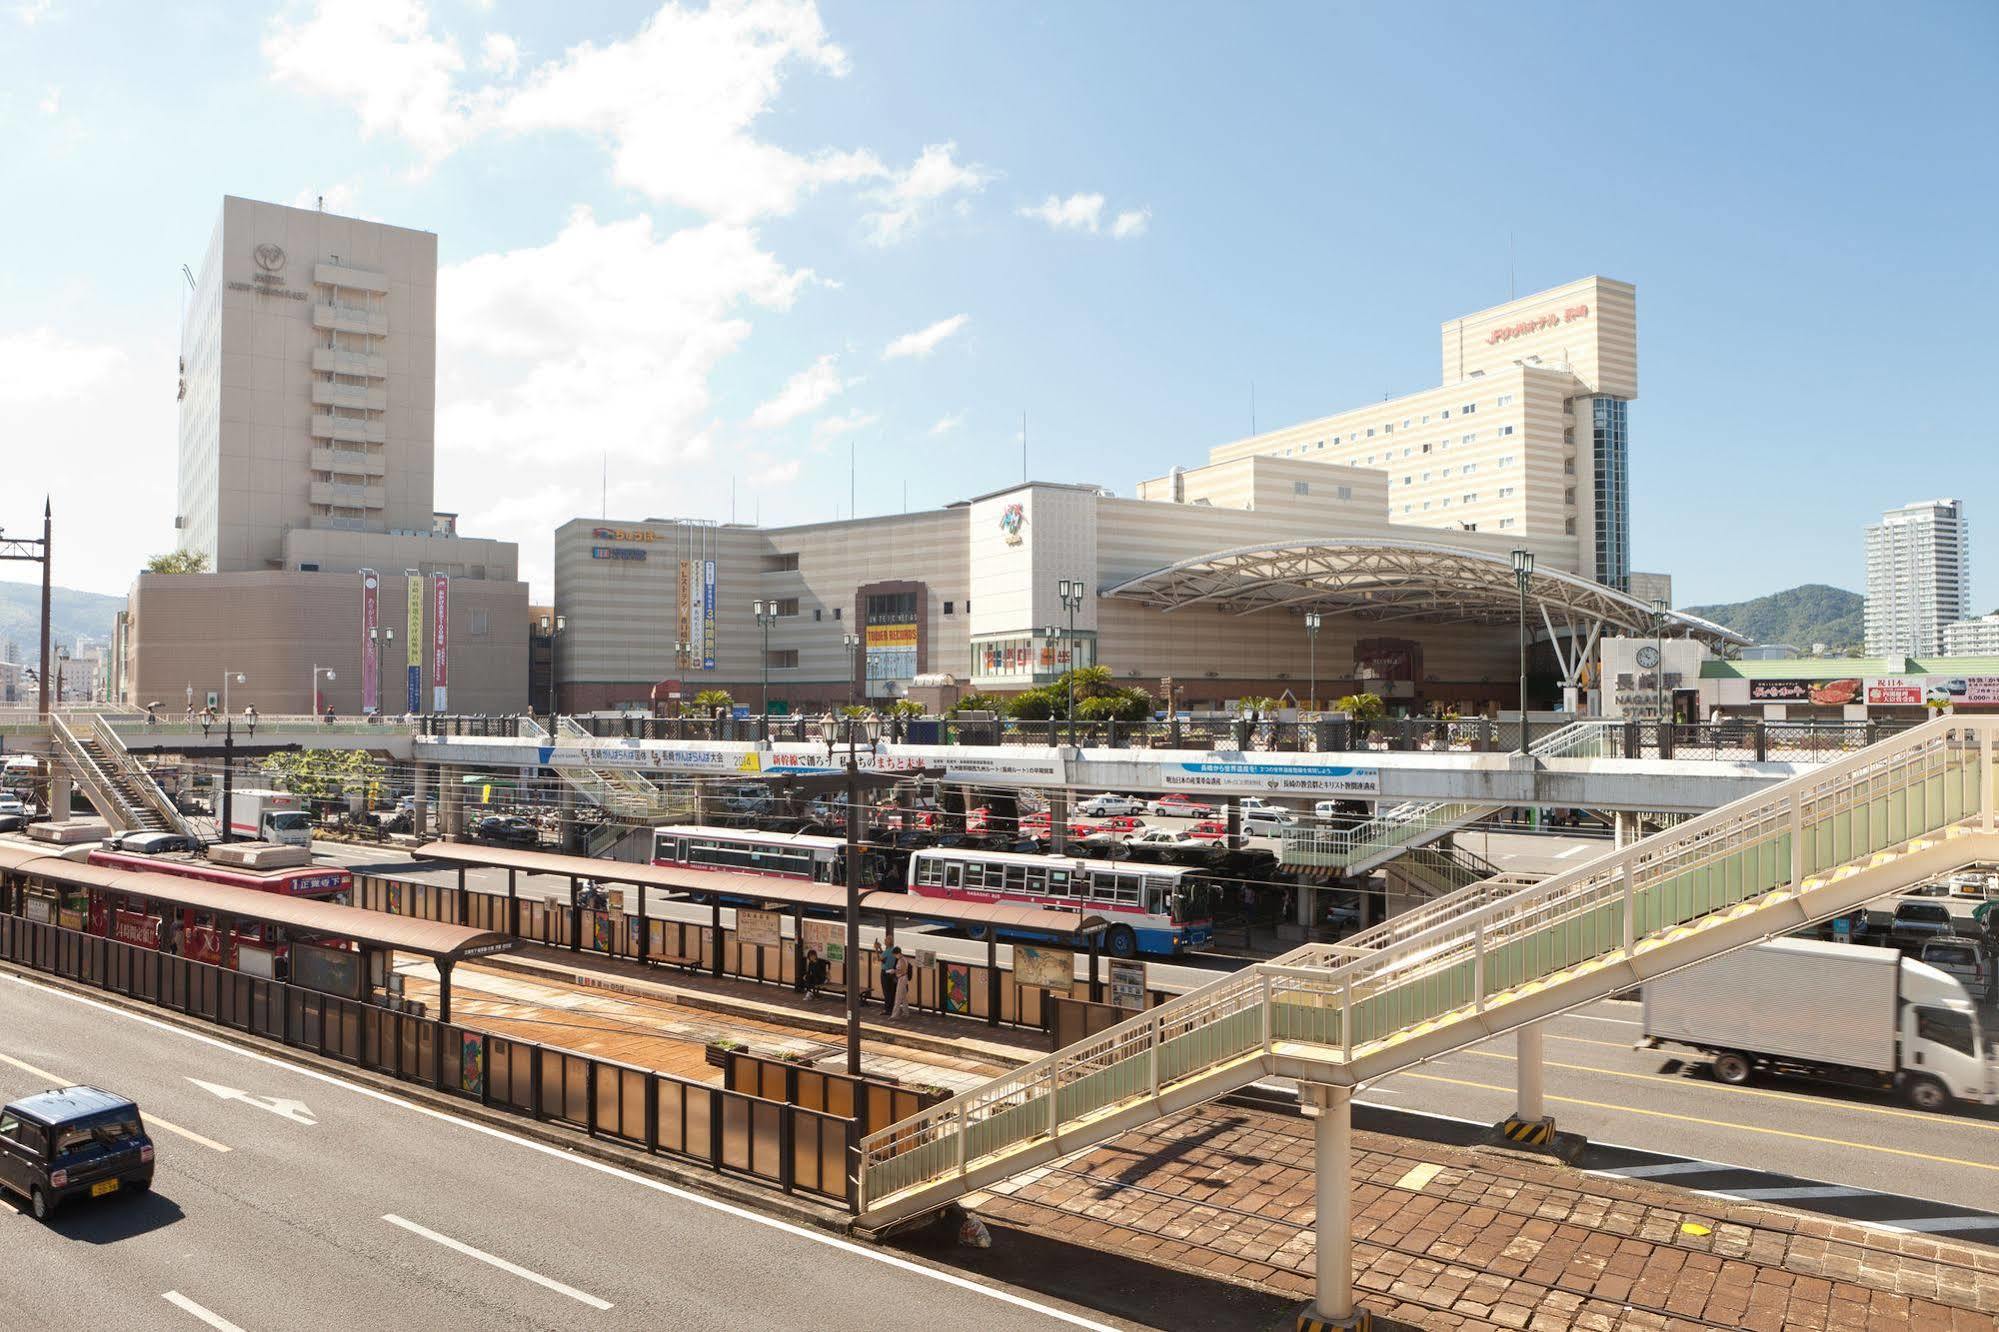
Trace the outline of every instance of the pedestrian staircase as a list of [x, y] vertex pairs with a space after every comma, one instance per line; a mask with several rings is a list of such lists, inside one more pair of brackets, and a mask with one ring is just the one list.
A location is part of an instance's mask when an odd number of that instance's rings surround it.
[[[658, 786], [639, 772], [613, 765], [591, 765], [573, 761], [553, 768], [565, 784], [586, 800], [621, 818], [625, 823], [648, 825], [687, 820], [693, 816], [693, 797]], [[591, 742], [596, 738], [576, 720], [565, 716], [557, 720], [556, 740]]]
[[[1489, 803], [1439, 801], [1404, 803], [1358, 825], [1339, 829], [1304, 828], [1284, 833], [1278, 861], [1285, 868], [1326, 871], [1349, 876], [1364, 874], [1416, 848], [1438, 841], [1458, 829], [1500, 810], [1503, 806]], [[1607, 732], [1601, 721], [1580, 721], [1558, 729], [1534, 743], [1528, 752], [1537, 759], [1588, 757], [1603, 753]]]
[[1478, 883], [1337, 944], [1315, 944], [1230, 975], [863, 1139], [857, 1210], [872, 1230], [936, 1209], [954, 1198], [1272, 1075], [1333, 1086], [1354, 1086], [1602, 998], [1711, 957], [1793, 931], [1974, 860], [1999, 856], [1993, 794], [1999, 719], [1945, 716], [1533, 885]]
[[1498, 877], [1503, 871], [1468, 849], [1453, 845], [1447, 840], [1409, 850], [1386, 865], [1389, 892], [1393, 895], [1428, 897], [1442, 897], [1483, 881]]
[[49, 732], [62, 765], [114, 831], [174, 832], [194, 838], [194, 830], [148, 772], [133, 758], [104, 716], [63, 718], [53, 713], [49, 715]]

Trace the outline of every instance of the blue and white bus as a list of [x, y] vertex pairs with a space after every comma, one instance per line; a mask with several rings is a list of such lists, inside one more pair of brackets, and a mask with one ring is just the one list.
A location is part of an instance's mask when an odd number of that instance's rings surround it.
[[957, 848], [928, 848], [910, 854], [907, 890], [921, 896], [1081, 910], [1102, 916], [1109, 922], [1103, 945], [1114, 956], [1131, 957], [1140, 953], [1170, 955], [1207, 945], [1212, 937], [1213, 887], [1208, 875], [1189, 867]]

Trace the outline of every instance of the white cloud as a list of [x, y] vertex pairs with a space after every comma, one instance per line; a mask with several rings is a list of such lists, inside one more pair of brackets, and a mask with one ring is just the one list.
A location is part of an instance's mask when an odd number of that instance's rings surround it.
[[113, 372], [122, 366], [126, 353], [114, 346], [74, 342], [45, 327], [22, 333], [0, 334], [0, 402], [8, 405], [71, 399], [106, 384]]
[[868, 413], [856, 407], [842, 415], [823, 419], [816, 423], [813, 429], [814, 442], [824, 443], [840, 437], [869, 429], [879, 424], [883, 418], [877, 413]]
[[921, 359], [930, 356], [939, 345], [963, 329], [969, 322], [969, 315], [961, 313], [939, 321], [923, 329], [898, 337], [887, 344], [882, 354], [884, 359], [895, 359], [909, 357]]
[[838, 372], [836, 356], [826, 355], [791, 377], [776, 395], [756, 408], [748, 420], [753, 427], [766, 428], [782, 426], [818, 410], [842, 391], [845, 385]]
[[916, 161], [905, 171], [892, 177], [887, 184], [868, 192], [868, 198], [881, 207], [863, 217], [873, 243], [886, 246], [908, 238], [939, 203], [951, 195], [977, 193], [994, 175], [982, 167], [955, 162], [956, 143], [927, 145]]
[[61, 105], [61, 88], [54, 86], [49, 86], [38, 104], [38, 109], [43, 115], [53, 117], [60, 113]]
[[962, 427], [965, 421], [965, 413], [961, 412], [938, 419], [930, 429], [928, 433], [933, 437], [945, 435], [956, 431]]
[[53, 0], [24, 0], [14, 6], [14, 14], [24, 26], [34, 26], [42, 19], [53, 13]]
[[[1101, 193], [1078, 193], [1065, 197], [1051, 195], [1038, 205], [1018, 208], [1018, 215], [1040, 221], [1057, 231], [1078, 231], [1093, 235], [1102, 233], [1106, 199]], [[1109, 234], [1117, 240], [1142, 236], [1148, 228], [1151, 214], [1149, 207], [1118, 212], [1109, 229]]]
[[802, 461], [798, 459], [771, 462], [752, 473], [750, 479], [754, 484], [787, 484], [795, 480], [801, 471]]
[[515, 39], [505, 33], [487, 33], [482, 42], [481, 68], [504, 78], [512, 77], [519, 68], [520, 58], [519, 46]]
[[275, 19], [262, 46], [273, 80], [350, 104], [358, 114], [364, 135], [395, 134], [410, 143], [430, 165], [450, 154], [473, 133], [479, 109], [476, 100], [454, 88], [454, 80], [465, 64], [454, 41], [431, 34], [428, 11], [420, 0], [320, 0], [310, 18], [297, 24]]

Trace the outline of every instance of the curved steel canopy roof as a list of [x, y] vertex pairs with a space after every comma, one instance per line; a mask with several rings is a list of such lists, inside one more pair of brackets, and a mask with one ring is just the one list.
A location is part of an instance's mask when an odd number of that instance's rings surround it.
[[[1314, 610], [1370, 621], [1497, 625], [1515, 623], [1520, 612], [1515, 576], [1509, 557], [1435, 544], [1366, 538], [1282, 543], [1224, 550], [1180, 562], [1102, 590], [1101, 595], [1136, 601], [1170, 612], [1203, 603], [1240, 616], [1281, 607]], [[1528, 602], [1551, 623], [1600, 624], [1604, 631], [1648, 635], [1654, 632], [1653, 608], [1627, 594], [1574, 574], [1537, 569], [1529, 583]], [[1669, 631], [1704, 640], [1718, 647], [1751, 641], [1726, 627], [1681, 612], [1667, 611]]]

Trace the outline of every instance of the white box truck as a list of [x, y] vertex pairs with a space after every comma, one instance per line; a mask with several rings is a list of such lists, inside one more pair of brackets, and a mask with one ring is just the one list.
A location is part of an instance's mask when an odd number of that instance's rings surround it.
[[1999, 1063], [1967, 992], [1952, 976], [1886, 948], [1785, 938], [1741, 949], [1644, 984], [1642, 1048], [1683, 1047], [1705, 1054], [1718, 1081], [1739, 1086], [1763, 1070], [1897, 1089], [1917, 1108], [1940, 1111], [1957, 1100], [1999, 1104]]
[[230, 831], [233, 836], [282, 845], [310, 846], [311, 842], [310, 819], [297, 795], [271, 790], [237, 788], [231, 793], [229, 819]]

